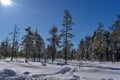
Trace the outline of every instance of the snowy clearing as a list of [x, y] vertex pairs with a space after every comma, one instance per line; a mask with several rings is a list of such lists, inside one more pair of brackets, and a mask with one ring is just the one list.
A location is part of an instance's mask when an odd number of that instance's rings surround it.
[[22, 60], [18, 60], [14, 62], [11, 62], [7, 60], [0, 60], [0, 80], [119, 80], [120, 78], [120, 64], [119, 62], [114, 63], [114, 64], [110, 62], [105, 62], [101, 64], [98, 62], [93, 62], [87, 61], [82, 63], [84, 64], [79, 64], [79, 62], [77, 61], [68, 62], [68, 65], [63, 65], [61, 64], [65, 61], [61, 60], [57, 60], [53, 63], [55, 64], [51, 64], [51, 62], [47, 62], [45, 67], [41, 62], [34, 62], [24, 63], [24, 61]]

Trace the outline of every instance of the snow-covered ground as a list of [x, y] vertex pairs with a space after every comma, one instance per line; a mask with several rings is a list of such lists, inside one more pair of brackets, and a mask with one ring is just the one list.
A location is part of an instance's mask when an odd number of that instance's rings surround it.
[[9, 60], [0, 60], [0, 80], [120, 80], [120, 64], [119, 62], [114, 63], [114, 64], [110, 62], [105, 62], [101, 64], [102, 63], [97, 62], [93, 62], [89, 61], [83, 62], [83, 64], [81, 64], [77, 61], [70, 61], [69, 60], [68, 65], [63, 65], [61, 64], [65, 62], [62, 60], [56, 60], [53, 65], [49, 62], [46, 63], [46, 66], [42, 66], [44, 65], [40, 62], [34, 62], [24, 63], [24, 61], [23, 59], [20, 60], [20, 59], [14, 62], [10, 62]]

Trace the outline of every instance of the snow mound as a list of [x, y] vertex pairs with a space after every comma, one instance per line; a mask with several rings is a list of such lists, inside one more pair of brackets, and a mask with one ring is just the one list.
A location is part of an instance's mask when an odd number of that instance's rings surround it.
[[77, 72], [80, 71], [76, 68], [73, 68], [73, 69], [69, 67], [66, 67], [61, 70], [55, 73], [56, 74], [66, 74], [71, 73], [74, 74], [72, 73]]
[[16, 75], [17, 77], [17, 73], [10, 69], [5, 69], [2, 71], [0, 71], [0, 80], [17, 80], [15, 79], [8, 79], [11, 78], [15, 78]]
[[71, 71], [71, 68], [70, 67], [66, 67], [61, 70], [55, 73], [56, 74], [63, 74], [67, 73]]
[[73, 68], [71, 71], [72, 73], [80, 71], [76, 68]]
[[5, 77], [9, 77], [16, 76], [16, 72], [12, 71], [14, 70], [8, 69], [4, 69], [4, 70], [0, 72], [0, 76]]

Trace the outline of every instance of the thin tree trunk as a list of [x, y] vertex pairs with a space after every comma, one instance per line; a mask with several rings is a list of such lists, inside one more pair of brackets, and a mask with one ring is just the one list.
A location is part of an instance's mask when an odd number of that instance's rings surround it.
[[38, 53], [39, 63], [41, 58], [40, 52], [40, 48], [39, 50], [39, 55]]
[[14, 51], [14, 47], [16, 34], [16, 25], [15, 27], [13, 37], [13, 41], [12, 50], [11, 61], [13, 61]]
[[52, 54], [52, 64], [54, 62], [55, 56], [55, 40], [53, 38], [53, 43]]
[[66, 38], [65, 42], [66, 40], [65, 45], [65, 64], [67, 64], [67, 32], [68, 34], [67, 29], [67, 24], [66, 27]]
[[36, 52], [34, 52], [34, 63], [36, 60]]

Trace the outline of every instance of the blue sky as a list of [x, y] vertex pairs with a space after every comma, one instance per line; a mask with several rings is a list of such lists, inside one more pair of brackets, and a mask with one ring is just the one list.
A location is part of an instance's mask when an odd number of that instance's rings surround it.
[[72, 39], [72, 43], [73, 41], [75, 48], [79, 42], [81, 38], [83, 38], [88, 35], [90, 35], [91, 36], [98, 26], [98, 22], [100, 21], [106, 26], [103, 28], [107, 29], [112, 23], [112, 19], [115, 20], [116, 20], [116, 15], [120, 14], [120, 0], [11, 0], [12, 2], [12, 6], [6, 6], [0, 5], [0, 42], [4, 40], [13, 29], [15, 24], [17, 24], [20, 29], [20, 36], [22, 37], [25, 33], [24, 29], [29, 25], [34, 31], [37, 27], [39, 31], [39, 32], [44, 39], [45, 43], [48, 44], [47, 40], [46, 39], [50, 36], [48, 30], [49, 32], [50, 27], [55, 24], [59, 29], [62, 29], [61, 23], [63, 19], [62, 17], [64, 16], [64, 10], [68, 9], [70, 12], [73, 18], [73, 22], [76, 24], [73, 27], [73, 31], [71, 32], [75, 34], [75, 38]]

